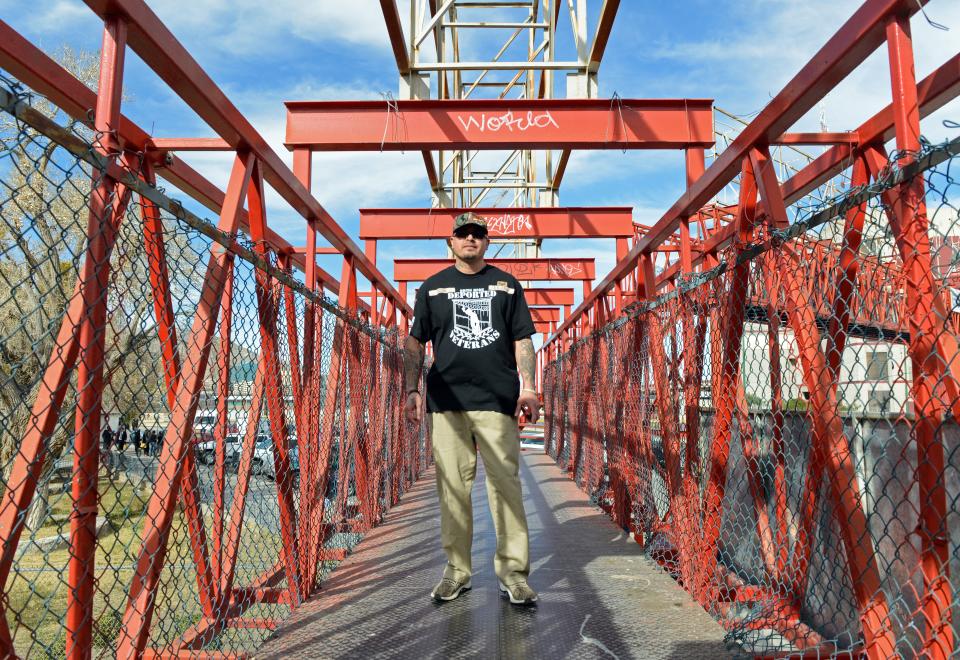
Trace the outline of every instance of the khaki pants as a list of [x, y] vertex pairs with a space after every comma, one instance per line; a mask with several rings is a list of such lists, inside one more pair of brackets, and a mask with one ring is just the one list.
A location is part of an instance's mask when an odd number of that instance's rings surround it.
[[472, 575], [471, 554], [473, 532], [472, 491], [476, 470], [477, 450], [482, 457], [486, 475], [486, 487], [497, 538], [497, 548], [494, 560], [495, 573], [504, 584], [509, 585], [526, 580], [529, 573], [529, 548], [527, 523], [523, 507], [519, 470], [519, 436], [516, 418], [491, 410], [432, 413], [432, 438], [434, 459], [436, 464], [437, 488], [441, 509], [441, 540], [448, 561], [444, 573], [445, 577], [461, 579]]

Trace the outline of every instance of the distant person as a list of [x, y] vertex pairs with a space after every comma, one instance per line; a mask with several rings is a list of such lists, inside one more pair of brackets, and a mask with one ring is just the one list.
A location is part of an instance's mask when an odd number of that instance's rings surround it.
[[500, 588], [513, 604], [533, 604], [539, 597], [527, 582], [530, 569], [528, 532], [519, 477], [519, 444], [518, 418], [523, 410], [534, 423], [540, 410], [535, 384], [535, 355], [531, 338], [535, 330], [522, 287], [513, 276], [483, 262], [489, 240], [485, 220], [469, 212], [456, 217], [448, 243], [455, 257], [455, 264], [426, 280], [418, 291], [412, 326], [404, 344], [405, 412], [408, 419], [419, 423], [422, 400], [419, 385], [426, 341], [433, 344], [434, 363], [426, 379], [427, 410], [431, 413], [433, 450], [441, 512], [441, 540], [447, 559], [442, 578], [430, 594], [436, 601], [451, 601], [471, 587], [473, 518], [471, 493], [475, 477], [477, 452], [481, 454], [486, 473], [486, 485], [497, 537], [494, 565]]
[[128, 438], [128, 435], [126, 425], [121, 424], [118, 430], [116, 446], [117, 445], [118, 452], [123, 453], [125, 450]]
[[108, 451], [111, 450], [114, 440], [113, 435], [113, 431], [108, 422], [101, 434], [101, 440], [103, 448]]
[[136, 456], [139, 458], [141, 454], [141, 432], [138, 426], [134, 426], [131, 432], [131, 442], [134, 447]]
[[112, 454], [111, 452], [114, 441], [114, 433], [108, 421], [101, 434], [102, 460], [101, 460], [108, 468], [112, 466]]

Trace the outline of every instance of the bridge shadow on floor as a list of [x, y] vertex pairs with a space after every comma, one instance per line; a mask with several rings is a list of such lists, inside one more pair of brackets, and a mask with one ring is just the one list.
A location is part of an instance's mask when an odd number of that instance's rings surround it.
[[296, 610], [256, 654], [263, 658], [670, 658], [727, 658], [722, 629], [665, 573], [641, 554], [639, 548], [576, 488], [544, 453], [526, 451], [521, 462], [525, 505], [530, 531], [532, 570], [530, 584], [540, 592], [540, 602], [534, 607], [515, 607], [499, 595], [492, 564], [496, 541], [480, 469], [474, 493], [474, 589], [454, 601], [440, 605], [429, 599], [429, 592], [439, 578], [445, 561], [439, 541], [439, 512], [432, 471], [426, 475], [388, 516], [383, 526], [371, 531], [311, 600]]

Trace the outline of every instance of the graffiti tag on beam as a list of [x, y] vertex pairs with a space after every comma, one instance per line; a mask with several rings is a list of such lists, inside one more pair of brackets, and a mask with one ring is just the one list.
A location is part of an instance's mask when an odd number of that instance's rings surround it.
[[549, 111], [545, 111], [538, 113], [529, 110], [525, 115], [515, 116], [511, 110], [501, 114], [491, 115], [484, 113], [464, 115], [456, 115], [465, 133], [477, 128], [481, 132], [498, 132], [505, 128], [510, 132], [518, 131], [522, 132], [532, 128], [545, 128], [551, 126], [559, 128], [558, 124]]
[[529, 215], [524, 214], [503, 214], [492, 216], [482, 216], [486, 222], [488, 230], [490, 234], [499, 236], [516, 234], [524, 230], [532, 230], [533, 228]]
[[[547, 265], [548, 270], [555, 275], [561, 278], [576, 278], [584, 274], [584, 269], [582, 265], [560, 261], [548, 260]], [[536, 264], [530, 263], [516, 263], [506, 264], [500, 263], [499, 266], [519, 279], [524, 279], [525, 276], [533, 278], [538, 277], [539, 270]]]
[[550, 261], [549, 264], [549, 268], [556, 274], [566, 277], [573, 277], [581, 275], [584, 272], [582, 267], [576, 264]]

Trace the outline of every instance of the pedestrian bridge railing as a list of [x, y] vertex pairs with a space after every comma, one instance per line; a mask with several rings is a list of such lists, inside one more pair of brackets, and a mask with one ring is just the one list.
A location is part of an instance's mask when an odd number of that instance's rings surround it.
[[[561, 467], [724, 625], [734, 646], [758, 656], [855, 654], [946, 657], [955, 652], [960, 564], [960, 369], [958, 310], [960, 137], [910, 154], [892, 154], [870, 184], [856, 185], [829, 202], [793, 209], [797, 216], [788, 228], [762, 207], [749, 219], [752, 235], [717, 254], [717, 265], [677, 284], [674, 290], [628, 309], [626, 314], [578, 341], [545, 368], [545, 445]], [[740, 178], [741, 194], [752, 184], [749, 171]], [[916, 232], [904, 236], [907, 221], [916, 222]]]
[[[77, 120], [64, 125], [60, 108], [20, 83], [0, 79], [0, 379], [0, 585], [0, 651], [4, 655], [59, 658], [71, 653], [124, 657], [208, 653], [232, 655], [252, 652], [400, 497], [425, 467], [430, 453], [425, 434], [401, 420], [402, 361], [397, 328], [371, 324], [367, 314], [343, 306], [308, 287], [292, 267], [291, 253], [278, 250], [265, 238], [263, 170], [251, 154], [239, 152], [218, 225], [198, 216], [158, 186], [150, 152], [110, 151], [110, 137]], [[134, 447], [134, 428], [143, 441]]]

